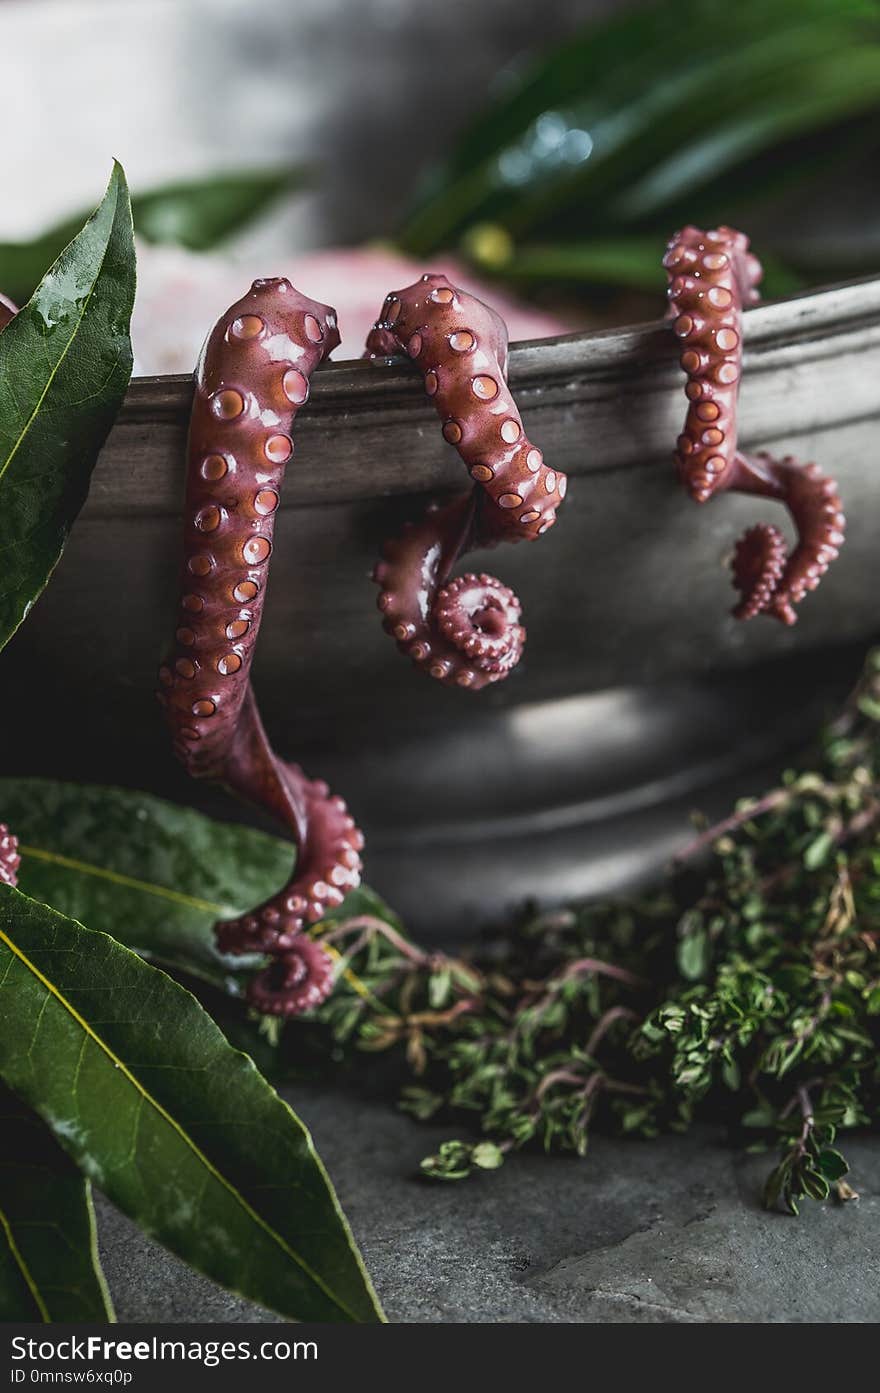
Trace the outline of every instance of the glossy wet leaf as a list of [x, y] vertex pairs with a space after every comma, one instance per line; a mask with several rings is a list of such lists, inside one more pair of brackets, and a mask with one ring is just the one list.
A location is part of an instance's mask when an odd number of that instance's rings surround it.
[[11, 637], [46, 584], [61, 555], [69, 531], [85, 499], [95, 461], [124, 396], [132, 366], [129, 328], [135, 289], [135, 264], [129, 199], [123, 171], [117, 163], [99, 208], [46, 274], [30, 301], [0, 334], [0, 648]]
[[821, 1150], [818, 1155], [817, 1162], [822, 1174], [830, 1181], [837, 1181], [843, 1178], [849, 1171], [849, 1166], [842, 1154], [838, 1150], [829, 1147]]
[[[142, 792], [113, 788], [17, 778], [0, 780], [0, 818], [17, 831], [22, 859], [19, 875], [21, 889], [90, 927], [108, 932], [134, 950], [165, 965], [191, 973], [235, 995], [258, 959], [223, 958], [214, 947], [213, 925], [220, 918], [233, 917], [268, 897], [286, 882], [295, 857], [291, 843], [235, 824], [221, 823]], [[348, 896], [336, 914], [373, 913], [395, 922], [392, 914], [374, 893], [364, 887]]]
[[[301, 168], [230, 171], [201, 178], [179, 181], [131, 196], [136, 233], [149, 242], [177, 244], [193, 250], [207, 251], [239, 232], [268, 211], [285, 194], [302, 186], [308, 175]], [[45, 270], [81, 226], [84, 215], [63, 220], [35, 239], [18, 243], [0, 243], [0, 287], [15, 299], [27, 299]]]
[[82, 1170], [136, 1223], [183, 1259], [223, 1285], [291, 1319], [326, 1321], [373, 1321], [381, 1318], [376, 1298], [334, 1192], [307, 1130], [245, 1055], [235, 1051], [191, 995], [169, 977], [104, 934], [93, 932], [13, 889], [0, 890], [0, 1076], [38, 1112]]
[[22, 857], [18, 881], [25, 892], [92, 928], [107, 932], [139, 953], [203, 977], [226, 990], [237, 991], [236, 968], [242, 968], [248, 960], [223, 958], [215, 949], [212, 929], [218, 918], [231, 917], [266, 898], [285, 882], [293, 860], [292, 844], [243, 827], [215, 822], [193, 811], [135, 791], [28, 779], [0, 779], [0, 804], [3, 820], [17, 831]]
[[114, 1316], [97, 1254], [95, 1223], [89, 1184], [38, 1116], [7, 1088], [0, 1085], [0, 1322], [106, 1321]]

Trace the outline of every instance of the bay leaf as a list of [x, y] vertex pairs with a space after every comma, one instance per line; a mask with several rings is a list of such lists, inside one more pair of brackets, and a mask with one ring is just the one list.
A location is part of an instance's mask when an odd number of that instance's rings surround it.
[[203, 178], [178, 181], [146, 191], [132, 199], [136, 232], [148, 242], [176, 244], [197, 251], [207, 251], [223, 243], [269, 210], [281, 197], [302, 187], [307, 181], [307, 171], [301, 167], [284, 167], [219, 171]]
[[257, 1071], [250, 1057], [234, 1050], [193, 997], [176, 982], [105, 934], [92, 931], [12, 888], [0, 889], [0, 1077], [41, 1116], [84, 1173], [147, 1233], [220, 1284], [293, 1320], [381, 1321], [381, 1310], [331, 1183], [306, 1128]]
[[124, 396], [133, 365], [129, 329], [135, 289], [135, 259], [128, 191], [121, 165], [115, 164], [105, 196], [96, 211], [47, 272], [30, 300], [0, 334], [0, 649], [9, 640], [46, 584], [61, 555], [68, 533], [86, 497], [93, 467]]
[[[136, 233], [146, 241], [180, 245], [193, 250], [209, 250], [231, 238], [270, 209], [286, 193], [293, 192], [306, 182], [308, 172], [299, 166], [218, 172], [133, 193], [131, 200]], [[85, 214], [67, 218], [28, 241], [0, 243], [0, 285], [13, 299], [24, 300], [31, 294], [46, 267], [53, 262], [83, 223]]]
[[113, 1310], [97, 1254], [95, 1221], [90, 1185], [36, 1114], [8, 1089], [0, 1085], [0, 1321], [84, 1322], [113, 1320]]
[[[0, 778], [0, 818], [17, 832], [22, 858], [18, 879], [23, 890], [91, 928], [106, 931], [143, 956], [206, 981], [235, 996], [261, 959], [223, 956], [215, 948], [213, 926], [218, 919], [237, 916], [284, 885], [296, 856], [291, 843], [244, 826], [222, 823], [149, 794], [125, 789], [36, 779]], [[364, 886], [350, 893], [331, 917], [336, 919], [355, 914], [372, 914], [400, 927], [398, 918], [372, 890]]]

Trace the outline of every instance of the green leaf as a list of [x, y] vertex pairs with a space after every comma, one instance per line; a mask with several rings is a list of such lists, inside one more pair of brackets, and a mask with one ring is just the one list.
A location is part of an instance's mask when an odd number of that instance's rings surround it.
[[455, 243], [467, 229], [484, 222], [500, 224], [517, 239], [543, 242], [602, 237], [611, 242], [621, 231], [664, 227], [670, 233], [683, 216], [694, 221], [730, 219], [742, 206], [779, 195], [795, 166], [798, 187], [823, 176], [831, 160], [840, 160], [841, 131], [847, 131], [847, 153], [877, 141], [871, 114], [880, 106], [880, 53], [877, 6], [869, 0], [749, 0], [680, 0], [672, 24], [667, 2], [597, 20], [542, 57], [476, 118], [443, 167], [432, 173], [400, 234], [403, 248], [418, 255]]
[[[235, 235], [265, 213], [281, 196], [304, 185], [308, 173], [300, 167], [226, 172], [171, 184], [131, 196], [136, 233], [149, 242], [179, 244], [193, 250], [208, 250]], [[30, 241], [18, 243], [0, 243], [0, 287], [15, 300], [23, 300], [29, 297], [47, 266], [53, 262], [82, 225], [85, 214], [66, 219]]]
[[452, 971], [446, 967], [431, 974], [428, 985], [429, 1003], [432, 1010], [440, 1010], [445, 1006], [449, 998], [452, 986]]
[[696, 981], [705, 975], [709, 963], [710, 951], [709, 938], [704, 928], [691, 928], [679, 941], [677, 952], [677, 963], [682, 974], [688, 981]]
[[32, 779], [0, 779], [1, 818], [18, 834], [22, 859], [18, 875], [21, 889], [91, 928], [107, 931], [135, 951], [176, 969], [185, 970], [235, 995], [243, 970], [261, 959], [225, 959], [214, 947], [213, 926], [218, 919], [233, 916], [260, 902], [286, 882], [294, 857], [292, 844], [234, 824], [222, 824], [149, 795], [127, 790]]
[[402, 1089], [399, 1105], [401, 1109], [420, 1121], [426, 1121], [432, 1118], [443, 1104], [442, 1096], [433, 1093], [426, 1089], [414, 1086], [409, 1086]]
[[54, 262], [82, 224], [83, 218], [77, 220], [68, 220], [31, 240], [19, 243], [0, 243], [0, 289], [18, 303], [22, 303], [30, 297], [48, 266]]
[[806, 1167], [801, 1174], [801, 1182], [804, 1192], [808, 1197], [821, 1202], [828, 1198], [830, 1188], [828, 1180], [817, 1171]]
[[380, 1309], [339, 1203], [306, 1128], [264, 1080], [248, 1057], [232, 1049], [211, 1019], [182, 987], [104, 934], [95, 933], [11, 888], [0, 891], [0, 1074], [47, 1122], [64, 1149], [122, 1211], [191, 1265], [227, 1287], [294, 1320], [367, 1321], [381, 1319]]
[[92, 468], [124, 395], [132, 367], [129, 328], [135, 288], [135, 266], [130, 205], [123, 170], [116, 163], [106, 193], [98, 209], [44, 277], [33, 297], [0, 335], [0, 648], [11, 637], [44, 587], [62, 552], [66, 538], [87, 494]]
[[[496, 234], [502, 230], [481, 226], [465, 239], [465, 249], [475, 263], [509, 281], [601, 286], [613, 285], [662, 295], [665, 283], [662, 258], [670, 231], [668, 227], [651, 235], [618, 234], [614, 238], [518, 245]], [[805, 286], [803, 278], [794, 273], [777, 259], [762, 252], [765, 287], [775, 295], [794, 294]]]
[[0, 1321], [84, 1322], [115, 1319], [97, 1253], [95, 1224], [89, 1182], [79, 1172], [42, 1121], [10, 1091], [0, 1084], [0, 1133], [4, 1143], [0, 1159]]
[[791, 1166], [789, 1161], [783, 1161], [770, 1172], [764, 1184], [762, 1200], [764, 1207], [768, 1209], [774, 1209], [790, 1183], [791, 1173]]
[[[23, 891], [90, 927], [108, 932], [138, 953], [171, 968], [188, 972], [235, 996], [261, 958], [223, 957], [215, 948], [213, 926], [218, 919], [235, 916], [274, 893], [288, 878], [296, 853], [289, 842], [234, 824], [220, 823], [147, 794], [129, 790], [35, 779], [0, 778], [0, 817], [18, 834], [22, 859], [18, 880]], [[399, 927], [399, 921], [374, 892], [365, 887], [351, 893], [332, 917], [372, 913]]]
[[619, 237], [586, 241], [570, 241], [514, 247], [511, 243], [507, 257], [490, 265], [482, 253], [483, 245], [490, 249], [492, 244], [486, 236], [487, 229], [482, 229], [465, 244], [473, 259], [509, 280], [599, 285], [620, 285], [661, 294], [664, 286], [664, 274], [661, 262], [667, 238], [661, 233], [645, 237]]
[[485, 1141], [475, 1144], [472, 1153], [472, 1161], [479, 1169], [492, 1170], [499, 1168], [504, 1163], [504, 1154], [499, 1146], [492, 1142]]
[[837, 1150], [833, 1148], [825, 1148], [819, 1152], [817, 1160], [818, 1169], [828, 1181], [835, 1181], [840, 1179], [848, 1173], [849, 1166], [844, 1156]]
[[741, 1071], [738, 1063], [735, 1059], [731, 1058], [724, 1061], [721, 1068], [721, 1076], [726, 1086], [733, 1092], [737, 1092], [741, 1084]]
[[306, 170], [290, 167], [279, 169], [256, 169], [219, 173], [203, 179], [178, 182], [148, 192], [132, 199], [136, 232], [150, 242], [176, 244], [198, 251], [209, 250], [226, 240], [263, 214], [284, 194], [301, 187], [306, 181]]
[[777, 1115], [776, 1111], [769, 1102], [762, 1102], [757, 1106], [744, 1113], [740, 1120], [743, 1127], [750, 1128], [767, 1128], [771, 1127]]
[[442, 1142], [437, 1153], [422, 1159], [420, 1169], [423, 1174], [432, 1179], [455, 1181], [465, 1179], [470, 1174], [474, 1148], [473, 1144], [454, 1139]]
[[803, 856], [804, 865], [807, 870], [816, 870], [824, 864], [833, 848], [834, 840], [832, 833], [826, 831], [822, 833], [807, 846]]

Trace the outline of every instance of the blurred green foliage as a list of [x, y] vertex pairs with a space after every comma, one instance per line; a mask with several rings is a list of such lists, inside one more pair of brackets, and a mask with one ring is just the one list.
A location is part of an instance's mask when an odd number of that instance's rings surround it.
[[[227, 240], [268, 210], [284, 195], [302, 187], [308, 176], [302, 168], [289, 168], [223, 172], [197, 179], [177, 181], [131, 197], [136, 233], [148, 242], [180, 245], [194, 251], [207, 251]], [[85, 214], [79, 212], [28, 242], [0, 243], [0, 288], [19, 303], [26, 301], [44, 273], [83, 224]]]
[[[661, 250], [677, 225], [762, 220], [761, 256], [768, 249], [767, 288], [772, 294], [796, 290], [805, 280], [868, 270], [878, 246], [849, 244], [848, 265], [812, 264], [793, 251], [783, 215], [792, 196], [839, 173], [843, 164], [875, 155], [880, 139], [880, 6], [876, 0], [665, 0], [591, 25], [511, 79], [506, 91], [465, 130], [445, 164], [430, 173], [398, 236], [401, 247], [418, 257], [453, 246], [482, 268], [522, 282], [661, 289]], [[768, 240], [762, 222], [775, 211], [784, 229]]]

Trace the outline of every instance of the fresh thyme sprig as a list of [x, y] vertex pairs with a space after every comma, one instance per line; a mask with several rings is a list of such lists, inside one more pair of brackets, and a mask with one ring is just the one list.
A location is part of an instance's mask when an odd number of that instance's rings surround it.
[[525, 916], [467, 959], [423, 951], [385, 920], [361, 917], [335, 924], [326, 934], [349, 973], [318, 1015], [339, 1046], [369, 1051], [402, 1051], [411, 1079], [403, 1088], [401, 1105], [417, 1119], [441, 1118], [470, 1125], [477, 1138], [449, 1140], [421, 1164], [426, 1176], [452, 1180], [500, 1166], [508, 1154], [526, 1145], [585, 1155], [594, 1128], [651, 1137], [665, 1130], [685, 1130], [696, 1118], [726, 1120], [740, 1141], [755, 1151], [776, 1143], [780, 1158], [765, 1184], [764, 1202], [796, 1213], [801, 1198], [853, 1198], [846, 1160], [834, 1144], [839, 1131], [880, 1121], [880, 653], [873, 653], [853, 698], [822, 739], [813, 769], [785, 774], [779, 786], [758, 799], [743, 801], [720, 825], [702, 828], [661, 890], [638, 898]]

